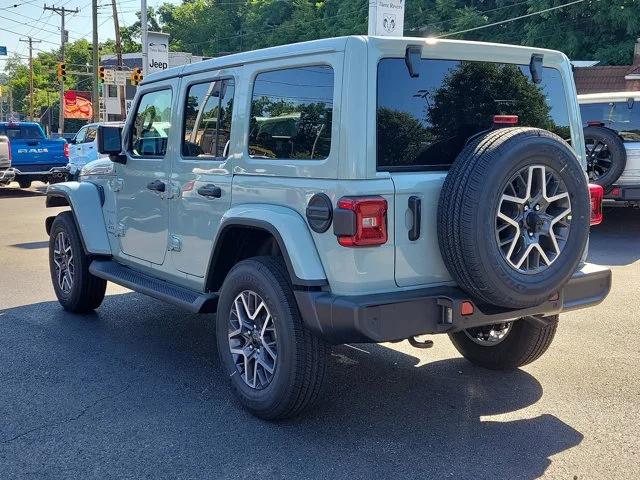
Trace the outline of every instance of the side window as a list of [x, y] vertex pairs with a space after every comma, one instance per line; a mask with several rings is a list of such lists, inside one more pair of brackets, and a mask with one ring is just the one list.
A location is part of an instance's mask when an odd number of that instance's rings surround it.
[[332, 118], [334, 82], [334, 72], [330, 66], [318, 65], [271, 71], [258, 74], [255, 80], [252, 99], [249, 138], [249, 155], [254, 158], [279, 159], [325, 159], [329, 154], [331, 146]]
[[74, 140], [75, 140], [76, 144], [79, 144], [84, 143], [87, 130], [87, 127], [82, 127], [77, 133]]
[[184, 138], [182, 144], [182, 155], [186, 157], [227, 157], [232, 119], [234, 88], [234, 82], [231, 78], [193, 85], [188, 88], [184, 122]]
[[603, 122], [607, 127], [617, 131], [625, 142], [636, 142], [640, 141], [640, 101], [631, 101], [624, 102], [613, 102], [586, 104], [580, 106], [582, 119], [584, 126], [593, 121]]
[[84, 140], [85, 143], [89, 143], [94, 141], [96, 137], [97, 133], [97, 131], [96, 127], [89, 127], [87, 130], [85, 139]]
[[171, 111], [172, 93], [170, 89], [146, 93], [141, 98], [134, 119], [134, 123], [132, 129], [129, 148], [132, 155], [140, 157], [164, 157], [167, 147], [167, 141], [171, 127]]

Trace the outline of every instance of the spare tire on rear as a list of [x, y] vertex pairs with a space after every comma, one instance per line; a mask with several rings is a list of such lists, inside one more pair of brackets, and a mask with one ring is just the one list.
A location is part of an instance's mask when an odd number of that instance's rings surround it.
[[587, 243], [590, 220], [590, 201], [585, 173], [573, 151], [566, 142], [551, 132], [535, 128], [518, 127], [494, 130], [474, 138], [460, 153], [448, 173], [441, 192], [438, 209], [438, 240], [444, 261], [453, 278], [477, 303], [512, 308], [523, 308], [541, 304], [565, 285], [577, 268]]
[[590, 182], [600, 185], [606, 189], [614, 184], [623, 172], [626, 166], [627, 157], [625, 148], [623, 142], [616, 132], [608, 128], [597, 126], [588, 126], [584, 129], [585, 145], [585, 149], [587, 157], [587, 171]]

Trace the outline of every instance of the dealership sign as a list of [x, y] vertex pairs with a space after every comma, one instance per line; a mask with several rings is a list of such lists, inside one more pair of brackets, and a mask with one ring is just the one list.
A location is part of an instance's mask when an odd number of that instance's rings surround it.
[[403, 37], [404, 23], [405, 0], [369, 0], [369, 13], [368, 34], [378, 36], [390, 36]]
[[169, 67], [169, 52], [168, 48], [169, 44], [169, 34], [158, 32], [147, 32], [147, 62], [145, 74], [148, 74], [165, 70]]

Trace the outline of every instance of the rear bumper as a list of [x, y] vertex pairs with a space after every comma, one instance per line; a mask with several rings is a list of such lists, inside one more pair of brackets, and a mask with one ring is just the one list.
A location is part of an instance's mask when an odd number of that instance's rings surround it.
[[15, 173], [13, 169], [10, 168], [5, 170], [0, 171], [0, 183], [8, 183], [12, 182], [15, 177]]
[[609, 205], [623, 203], [631, 203], [636, 204], [640, 203], [640, 184], [636, 185], [614, 185], [604, 197], [604, 204]]
[[56, 176], [60, 177], [65, 176], [69, 174], [69, 168], [68, 164], [63, 166], [57, 166], [46, 168], [49, 166], [29, 166], [21, 169], [17, 167], [13, 169], [16, 176], [33, 177], [56, 177]]
[[526, 316], [545, 316], [596, 305], [606, 298], [611, 286], [611, 270], [586, 263], [558, 294], [558, 298], [534, 307], [523, 309], [506, 309], [493, 306], [474, 306], [474, 313], [463, 316], [460, 308], [463, 301], [469, 301], [469, 296], [457, 287], [439, 287], [382, 294], [353, 296], [336, 296], [328, 292], [296, 291], [295, 296], [305, 324], [330, 343], [374, 343], [399, 340], [422, 334], [449, 333], [472, 327], [497, 323]]

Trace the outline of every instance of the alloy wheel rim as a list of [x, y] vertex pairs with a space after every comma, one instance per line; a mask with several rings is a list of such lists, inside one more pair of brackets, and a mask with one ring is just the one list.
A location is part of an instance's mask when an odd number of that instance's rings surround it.
[[542, 165], [526, 166], [516, 173], [507, 183], [498, 204], [495, 227], [495, 237], [503, 257], [511, 267], [521, 273], [528, 274], [540, 273], [550, 267], [558, 259], [566, 244], [569, 236], [571, 224], [571, 202], [566, 186], [557, 171], [550, 167]]
[[247, 386], [253, 389], [260, 390], [266, 388], [273, 379], [277, 363], [277, 336], [273, 318], [264, 300], [255, 291], [245, 290], [238, 295], [234, 300], [230, 311], [228, 332], [229, 346], [236, 369]]
[[610, 169], [612, 165], [611, 152], [607, 143], [601, 140], [596, 139], [586, 138], [585, 143], [585, 150], [587, 158], [587, 171], [589, 179], [592, 182], [597, 180], [605, 175]]
[[502, 342], [507, 336], [511, 330], [513, 322], [504, 322], [506, 323], [495, 324], [471, 328], [464, 330], [465, 335], [475, 343], [484, 346], [495, 346]]
[[73, 285], [75, 274], [74, 258], [70, 240], [66, 233], [61, 231], [56, 236], [54, 247], [53, 258], [57, 283], [59, 288], [66, 294], [70, 293]]

